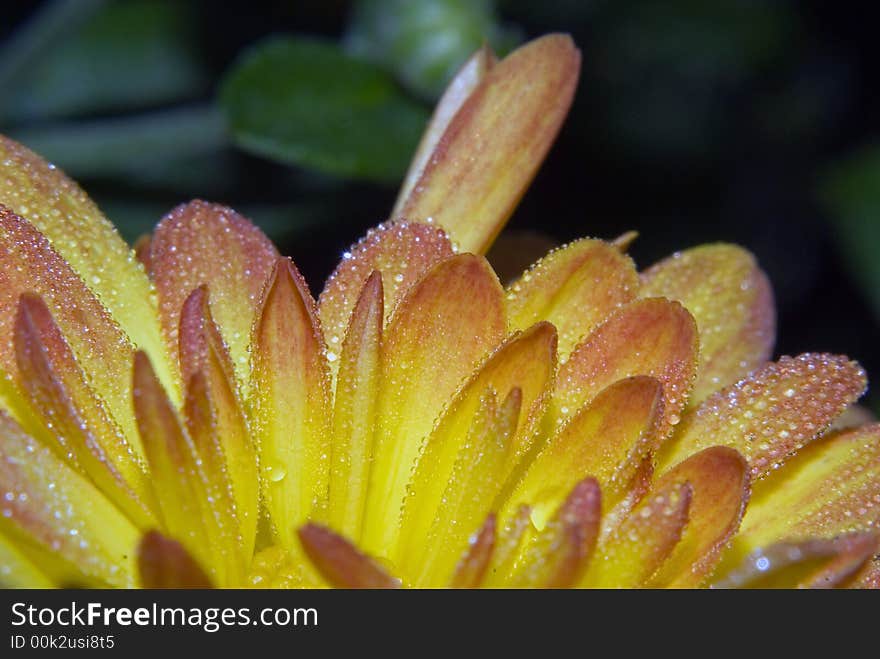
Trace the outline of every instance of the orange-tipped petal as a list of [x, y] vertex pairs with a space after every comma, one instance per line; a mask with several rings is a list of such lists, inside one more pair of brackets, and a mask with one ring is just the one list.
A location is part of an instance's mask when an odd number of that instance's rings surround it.
[[511, 585], [519, 587], [565, 588], [578, 582], [593, 556], [598, 536], [601, 516], [601, 492], [599, 484], [594, 478], [586, 478], [577, 484], [547, 524], [524, 551], [524, 556], [519, 569], [512, 577]]
[[341, 349], [333, 415], [333, 428], [327, 517], [330, 525], [347, 537], [360, 540], [372, 457], [378, 397], [381, 380], [381, 362], [383, 311], [383, 291], [382, 278], [375, 270], [365, 284], [356, 305]]
[[44, 300], [83, 372], [89, 374], [89, 384], [107, 407], [108, 412], [135, 449], [139, 450], [136, 427], [131, 414], [131, 381], [119, 375], [131, 371], [132, 348], [127, 337], [100, 302], [42, 234], [26, 221], [0, 206], [0, 369], [13, 376], [17, 370], [12, 338], [19, 299], [23, 293], [33, 293]]
[[82, 475], [75, 471], [52, 452], [29, 436], [4, 412], [0, 411], [0, 531], [16, 546], [25, 548], [28, 558], [38, 563], [54, 582], [64, 585], [107, 585], [119, 587], [134, 586], [134, 563], [135, 549], [140, 534], [136, 527]]
[[[132, 344], [148, 353], [165, 385], [171, 388], [177, 384], [169, 353], [164, 342], [157, 317], [155, 298], [150, 281], [134, 253], [84, 192], [58, 169], [21, 145], [0, 135], [0, 202], [25, 219], [48, 240], [54, 250], [72, 269], [119, 325]], [[51, 260], [34, 258], [34, 267], [53, 271], [54, 275], [44, 275], [59, 284], [68, 278], [64, 270], [55, 271]], [[58, 290], [58, 304], [74, 306], [81, 304], [81, 293], [69, 295], [72, 291]], [[46, 297], [46, 292], [38, 287], [35, 280], [31, 289]], [[71, 328], [59, 321], [68, 339]], [[32, 236], [20, 236], [32, 242]], [[33, 242], [33, 248], [44, 250]], [[50, 301], [53, 313], [58, 311]], [[16, 298], [19, 292], [9, 291]]]
[[138, 547], [138, 564], [141, 587], [148, 589], [206, 589], [212, 587], [212, 583], [198, 563], [181, 544], [164, 536], [156, 531], [149, 531], [142, 539]]
[[671, 555], [651, 581], [652, 585], [690, 588], [700, 586], [717, 564], [721, 552], [738, 528], [749, 496], [749, 484], [748, 467], [743, 457], [733, 449], [717, 446], [697, 453], [661, 475], [653, 488], [653, 492], [659, 492], [675, 483], [688, 483], [692, 489], [688, 523], [680, 541]]
[[495, 545], [496, 527], [496, 518], [495, 514], [489, 514], [484, 524], [476, 533], [472, 535], [467, 549], [457, 565], [450, 583], [451, 588], [471, 589], [480, 587], [483, 583], [487, 571], [489, 567]]
[[[518, 417], [512, 421], [515, 430], [502, 477], [506, 478], [514, 466], [528, 451], [551, 390], [555, 363], [556, 332], [549, 323], [540, 323], [508, 339], [469, 380], [446, 410], [427, 439], [409, 483], [411, 494], [406, 498], [401, 525], [401, 544], [412, 543], [412, 537], [424, 538], [438, 508], [463, 446], [468, 442], [468, 435], [488, 389], [502, 396], [517, 389], [521, 398]], [[414, 543], [421, 546], [422, 539]]]
[[438, 263], [412, 288], [398, 306], [384, 336], [382, 380], [376, 441], [367, 499], [364, 544], [368, 551], [381, 555], [390, 550], [399, 530], [399, 516], [410, 474], [419, 451], [435, 420], [465, 380], [502, 338], [506, 327], [501, 286], [484, 258], [464, 253]]
[[639, 233], [636, 231], [630, 230], [610, 241], [611, 245], [612, 245], [622, 252], [625, 253], [638, 237]]
[[434, 148], [421, 176], [403, 201], [397, 202], [398, 215], [416, 221], [424, 221], [429, 218], [447, 230], [464, 251], [484, 252], [507, 220], [539, 167], [555, 138], [571, 103], [579, 74], [580, 54], [568, 36], [557, 34], [543, 37], [523, 46], [494, 66], [463, 103]]
[[654, 377], [663, 384], [663, 422], [659, 432], [665, 438], [673, 426], [679, 422], [696, 369], [698, 349], [697, 329], [692, 317], [686, 309], [677, 303], [662, 299], [644, 299], [632, 303], [617, 311], [575, 348], [567, 362], [560, 367], [552, 412], [557, 421], [564, 421], [610, 384], [624, 378], [639, 375]]
[[714, 394], [686, 416], [671, 442], [667, 443], [659, 458], [662, 465], [673, 464], [707, 446], [726, 445], [736, 449], [747, 459], [753, 479], [762, 477], [824, 431], [846, 408], [864, 393], [866, 386], [865, 372], [857, 363], [841, 356], [807, 353], [794, 358], [784, 357], [777, 362], [767, 364], [740, 382]]
[[817, 539], [798, 542], [781, 542], [753, 552], [738, 566], [712, 585], [716, 588], [831, 588], [847, 586], [880, 548], [880, 535], [869, 533], [846, 534], [834, 539]]
[[507, 307], [512, 329], [523, 329], [541, 320], [549, 321], [556, 327], [559, 335], [559, 352], [566, 358], [576, 344], [617, 308], [635, 298], [638, 291], [639, 280], [632, 260], [610, 244], [597, 240], [580, 240], [550, 253], [527, 271], [507, 289]]
[[671, 554], [680, 540], [687, 522], [692, 495], [692, 489], [689, 483], [670, 482], [663, 488], [645, 498], [631, 512], [608, 536], [596, 550], [596, 557], [580, 585], [586, 587], [611, 588], [635, 588], [643, 586]]
[[37, 413], [43, 436], [47, 437], [56, 453], [78, 467], [141, 528], [155, 524], [153, 496], [145, 469], [116, 425], [109, 417], [102, 402], [92, 390], [42, 299], [32, 294], [23, 294], [16, 315], [13, 339], [22, 391], [27, 393], [31, 405]]
[[231, 486], [242, 538], [244, 556], [250, 556], [253, 549], [258, 519], [259, 483], [256, 446], [242, 412], [243, 406], [235, 385], [235, 378], [230, 356], [211, 315], [207, 287], [199, 286], [185, 301], [181, 314], [179, 337], [180, 361], [187, 388], [185, 400], [185, 416], [187, 427], [201, 455], [208, 453], [216, 457], [214, 468], [208, 470], [207, 477], [217, 479], [216, 486], [224, 492]]
[[735, 563], [756, 549], [784, 541], [834, 537], [846, 533], [880, 529], [880, 423], [836, 433], [807, 446], [782, 468], [756, 484], [752, 498], [740, 531], [734, 540], [727, 563]]
[[301, 524], [326, 494], [329, 476], [330, 422], [329, 378], [324, 352], [324, 342], [316, 315], [315, 304], [301, 275], [289, 259], [279, 258], [263, 298], [253, 341], [253, 361], [252, 390], [256, 403], [254, 427], [260, 449], [264, 500], [277, 536], [287, 548], [293, 543], [293, 530]]
[[180, 314], [186, 298], [197, 287], [207, 285], [210, 290], [212, 313], [227, 346], [241, 385], [246, 385], [249, 372], [248, 345], [263, 289], [271, 273], [278, 255], [270, 240], [250, 221], [229, 208], [199, 200], [175, 208], [157, 226], [151, 241], [149, 262], [159, 299], [159, 309], [163, 330], [173, 353], [177, 353]]
[[434, 264], [453, 255], [452, 246], [444, 231], [434, 226], [401, 221], [384, 223], [368, 231], [362, 239], [343, 255], [342, 260], [328, 280], [319, 299], [319, 314], [329, 350], [338, 357], [349, 323], [349, 319], [366, 280], [377, 270], [381, 275], [384, 298], [384, 321], [388, 318], [406, 292]]
[[401, 216], [400, 211], [422, 174], [446, 129], [461, 107], [485, 78], [486, 74], [497, 62], [494, 54], [488, 46], [484, 45], [471, 56], [455, 75], [437, 104], [431, 119], [425, 131], [405, 177], [391, 216], [395, 218]]
[[535, 458], [502, 508], [501, 519], [507, 519], [517, 505], [524, 503], [532, 507], [532, 522], [540, 530], [578, 481], [587, 476], [594, 476], [611, 497], [610, 504], [620, 497], [657, 440], [658, 421], [662, 414], [661, 387], [658, 381], [652, 378], [641, 376], [616, 382], [601, 393], [552, 438]]
[[400, 588], [400, 582], [386, 573], [377, 563], [362, 553], [348, 541], [327, 528], [310, 522], [299, 529], [298, 533], [303, 549], [314, 565], [331, 586], [340, 588], [357, 589]]
[[765, 362], [771, 355], [775, 338], [775, 309], [772, 290], [768, 279], [749, 252], [735, 245], [713, 244], [698, 247], [676, 254], [648, 269], [642, 276], [642, 296], [661, 296], [680, 301], [695, 317], [700, 337], [700, 365], [690, 404], [699, 403], [713, 392], [738, 380]]
[[439, 586], [447, 583], [454, 572], [454, 558], [460, 554], [468, 539], [468, 535], [488, 514], [507, 474], [508, 459], [522, 402], [522, 391], [516, 388], [511, 390], [500, 405], [492, 388], [485, 392], [480, 406], [473, 419], [433, 514], [430, 508], [417, 513], [423, 517], [414, 521], [409, 514], [408, 500], [417, 495], [421, 484], [417, 481], [409, 487], [407, 500], [404, 504], [404, 516], [397, 562], [418, 586]]

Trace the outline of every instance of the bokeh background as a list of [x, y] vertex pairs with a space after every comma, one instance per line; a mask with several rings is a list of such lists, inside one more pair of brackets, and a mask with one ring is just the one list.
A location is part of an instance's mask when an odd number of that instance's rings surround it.
[[[487, 41], [501, 54], [549, 30], [571, 32], [583, 53], [583, 73], [574, 107], [555, 147], [510, 224], [520, 252], [586, 235], [610, 238], [634, 227], [641, 235], [630, 251], [642, 268], [676, 250], [711, 241], [733, 241], [753, 250], [774, 284], [779, 310], [778, 354], [816, 350], [848, 353], [880, 379], [880, 142], [878, 138], [880, 55], [875, 27], [858, 3], [784, 0], [457, 0], [279, 0], [275, 1], [53, 0], [45, 2], [3, 2], [0, 14], [0, 129], [54, 161], [84, 186], [130, 241], [148, 230], [174, 205], [196, 197], [227, 203], [252, 218], [295, 260], [317, 292], [344, 248], [387, 215], [420, 130], [448, 77], [475, 48]], [[869, 404], [880, 411], [880, 395], [872, 389]]]

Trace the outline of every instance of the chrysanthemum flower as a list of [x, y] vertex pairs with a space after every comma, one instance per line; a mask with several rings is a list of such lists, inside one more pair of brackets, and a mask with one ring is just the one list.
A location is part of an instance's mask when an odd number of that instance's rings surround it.
[[535, 40], [498, 63], [484, 50], [469, 61], [442, 100], [403, 186], [392, 220], [372, 230], [345, 255], [316, 303], [297, 270], [256, 227], [230, 209], [197, 201], [172, 210], [135, 254], [80, 189], [50, 164], [9, 139], [0, 142], [0, 577], [5, 585], [198, 586], [517, 586], [880, 585], [877, 559], [880, 506], [880, 425], [835, 430], [834, 423], [867, 386], [862, 368], [845, 357], [811, 353], [769, 362], [775, 333], [771, 286], [748, 251], [721, 243], [683, 251], [639, 274], [625, 250], [630, 239], [577, 241], [547, 255], [505, 290], [482, 255], [511, 212], [556, 135], [576, 87], [580, 55], [566, 36]]

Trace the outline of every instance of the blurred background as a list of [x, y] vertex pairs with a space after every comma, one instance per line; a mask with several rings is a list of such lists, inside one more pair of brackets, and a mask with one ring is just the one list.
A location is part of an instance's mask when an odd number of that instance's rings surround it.
[[[44, 2], [3, 2], [0, 14], [0, 129], [48, 158], [78, 180], [131, 242], [149, 229], [173, 206], [196, 197], [226, 203], [252, 218], [295, 260], [317, 292], [345, 248], [390, 212], [400, 179], [435, 100], [462, 61], [485, 41], [502, 55], [528, 39], [550, 31], [571, 32], [583, 54], [583, 71], [575, 105], [551, 154], [509, 225], [519, 238], [506, 243], [525, 261], [551, 245], [587, 235], [608, 238], [636, 228], [641, 235], [630, 251], [641, 268], [674, 251], [709, 241], [734, 241], [754, 252], [774, 284], [779, 310], [778, 354], [811, 350], [842, 352], [862, 361], [874, 378], [880, 378], [880, 159], [880, 67], [876, 30], [857, 4], [791, 0], [557, 0], [299, 0], [210, 2], [195, 0], [52, 0]], [[872, 391], [869, 401], [880, 412], [880, 395]]]

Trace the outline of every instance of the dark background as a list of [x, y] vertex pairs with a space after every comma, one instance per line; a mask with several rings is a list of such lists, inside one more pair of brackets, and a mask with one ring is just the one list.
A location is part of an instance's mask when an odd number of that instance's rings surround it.
[[[825, 199], [828, 182], [836, 170], [877, 138], [879, 78], [876, 24], [864, 12], [865, 3], [725, 0], [648, 2], [587, 0], [546, 1], [508, 0], [491, 4], [497, 23], [520, 41], [551, 31], [570, 32], [583, 53], [583, 70], [576, 101], [560, 138], [509, 225], [513, 229], [538, 231], [559, 243], [586, 235], [610, 238], [632, 228], [641, 233], [631, 252], [641, 268], [676, 250], [711, 241], [735, 241], [755, 253], [774, 285], [779, 312], [777, 354], [811, 351], [843, 352], [863, 362], [870, 373], [880, 373], [877, 290], [869, 273], [875, 244], [852, 239], [853, 221], [869, 237], [876, 222], [869, 211], [853, 220], [851, 208], [866, 209], [859, 198], [848, 205], [849, 215]], [[397, 186], [337, 176], [270, 161], [224, 143], [205, 168], [193, 165], [184, 177], [174, 174], [178, 161], [140, 162], [136, 153], [121, 173], [81, 165], [64, 150], [46, 154], [81, 183], [131, 240], [176, 204], [197, 196], [223, 202], [248, 212], [292, 256], [317, 291], [345, 248], [389, 212]], [[71, 108], [54, 114], [43, 110], [0, 115], [0, 130], [42, 145], [47, 130], [75, 130], [78, 124], [212, 102], [221, 80], [242, 52], [272, 33], [306, 33], [340, 41], [349, 28], [353, 3], [340, 1], [288, 2], [181, 2], [178, 43], [196, 67], [185, 90], [155, 98], [141, 98], [126, 107]], [[0, 9], [3, 44], [9, 44], [46, 3], [8, 3]], [[25, 69], [4, 92], [25, 88], [34, 81]], [[859, 243], [861, 262], [853, 257], [853, 242]], [[428, 108], [431, 99], [415, 93]]]

